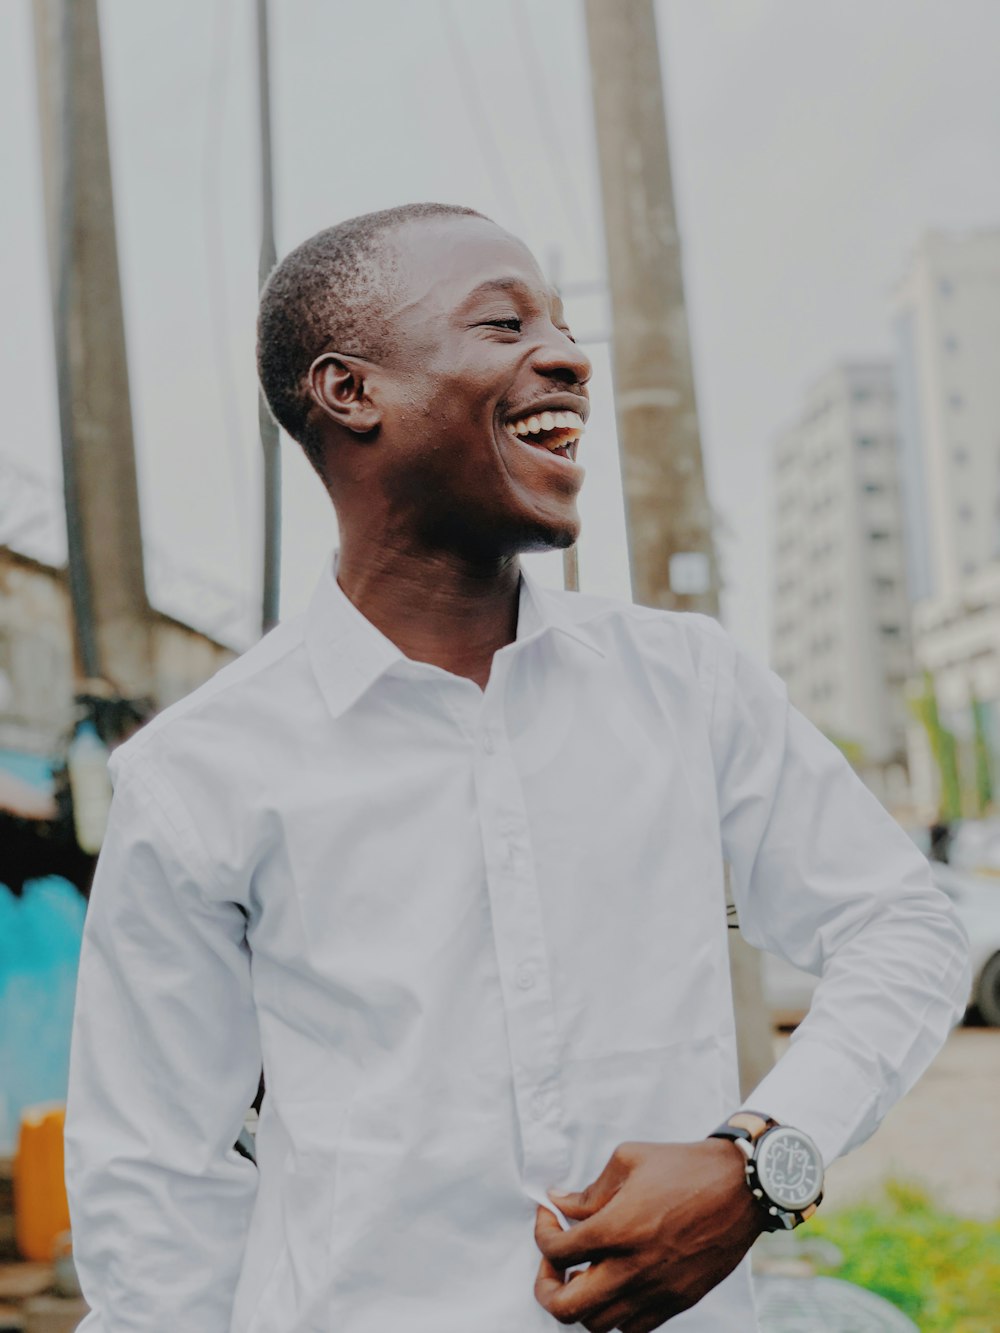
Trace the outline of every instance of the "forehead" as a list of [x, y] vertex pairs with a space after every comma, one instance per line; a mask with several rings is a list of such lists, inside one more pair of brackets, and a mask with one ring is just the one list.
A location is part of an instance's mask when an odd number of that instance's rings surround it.
[[460, 216], [446, 216], [409, 223], [400, 229], [392, 243], [397, 261], [397, 295], [388, 312], [390, 318], [404, 320], [411, 315], [442, 315], [458, 309], [482, 284], [504, 279], [516, 280], [544, 301], [552, 295], [551, 287], [529, 249], [519, 240], [486, 219]]

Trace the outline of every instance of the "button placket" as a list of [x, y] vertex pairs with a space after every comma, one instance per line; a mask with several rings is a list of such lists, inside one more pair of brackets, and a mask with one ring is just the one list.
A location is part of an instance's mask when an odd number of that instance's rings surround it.
[[[525, 1181], [545, 1188], [567, 1168], [568, 1158], [557, 1079], [557, 1038], [543, 921], [529, 838], [527, 816], [520, 782], [500, 720], [484, 718], [481, 749], [488, 759], [477, 763], [475, 776], [494, 939], [504, 1004], [517, 1110], [521, 1126]], [[486, 739], [491, 739], [492, 751], [487, 750]]]

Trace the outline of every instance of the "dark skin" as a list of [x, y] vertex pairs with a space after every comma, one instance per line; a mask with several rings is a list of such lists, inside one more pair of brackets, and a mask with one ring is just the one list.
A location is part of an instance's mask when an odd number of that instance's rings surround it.
[[[577, 539], [583, 468], [513, 437], [506, 424], [530, 412], [574, 410], [586, 420], [590, 362], [569, 334], [560, 302], [525, 246], [490, 222], [468, 217], [440, 217], [407, 224], [395, 235], [399, 293], [388, 313], [393, 334], [388, 352], [377, 361], [326, 351], [312, 364], [309, 381], [314, 417], [323, 432], [325, 480], [337, 511], [340, 531], [339, 582], [347, 597], [405, 654], [486, 686], [494, 654], [516, 638], [520, 552], [565, 547]], [[645, 1333], [694, 1304], [734, 1269], [759, 1234], [763, 1217], [745, 1184], [742, 1153], [730, 1142], [713, 1139], [693, 1144], [621, 1144], [597, 1180], [577, 1194], [552, 1198], [574, 1226], [565, 1232], [547, 1209], [538, 1209], [535, 1234], [542, 1256], [535, 1289], [537, 1299], [557, 1320], [599, 1330]], [[566, 1270], [584, 1262], [590, 1268], [566, 1279]]]
[[[742, 1152], [729, 1140], [711, 1139], [678, 1144], [630, 1143], [619, 1145], [597, 1180], [577, 1194], [551, 1196], [564, 1215], [578, 1224], [565, 1232], [548, 1209], [538, 1208], [534, 1236], [543, 1256], [535, 1284], [536, 1299], [562, 1324], [582, 1323], [592, 1333], [648, 1333], [694, 1305], [735, 1268], [762, 1231], [764, 1215], [746, 1187]], [[588, 1262], [591, 1267], [566, 1279], [566, 1269]]]
[[570, 546], [580, 530], [576, 502], [584, 470], [512, 438], [503, 424], [520, 413], [545, 407], [588, 414], [589, 360], [570, 338], [559, 299], [522, 243], [483, 219], [445, 217], [406, 225], [396, 236], [402, 275], [400, 296], [389, 312], [395, 346], [379, 364], [330, 352], [316, 359], [309, 385], [326, 437], [325, 472], [340, 524], [339, 581], [347, 597], [409, 657], [433, 663], [485, 686], [494, 653], [515, 638], [520, 551]]

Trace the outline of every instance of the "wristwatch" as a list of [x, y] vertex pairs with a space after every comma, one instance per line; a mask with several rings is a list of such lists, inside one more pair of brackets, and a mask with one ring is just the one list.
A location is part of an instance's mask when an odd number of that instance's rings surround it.
[[767, 1214], [766, 1230], [774, 1231], [794, 1228], [812, 1216], [821, 1202], [824, 1177], [822, 1157], [814, 1142], [800, 1130], [778, 1123], [771, 1118], [753, 1111], [739, 1111], [707, 1137], [731, 1139], [746, 1156], [745, 1172], [748, 1185], [754, 1197]]

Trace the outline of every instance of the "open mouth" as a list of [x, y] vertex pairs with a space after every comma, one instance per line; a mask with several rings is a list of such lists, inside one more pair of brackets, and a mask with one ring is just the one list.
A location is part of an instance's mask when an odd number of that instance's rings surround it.
[[559, 410], [527, 415], [507, 422], [504, 428], [518, 441], [544, 450], [558, 457], [575, 461], [578, 442], [584, 430], [584, 419], [577, 413], [570, 410]]

